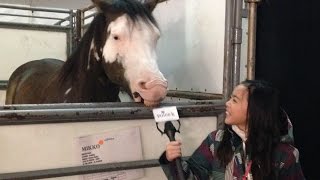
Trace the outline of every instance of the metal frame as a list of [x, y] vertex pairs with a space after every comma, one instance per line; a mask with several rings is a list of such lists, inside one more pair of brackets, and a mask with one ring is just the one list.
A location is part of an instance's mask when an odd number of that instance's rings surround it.
[[37, 179], [68, 176], [79, 175], [106, 172], [124, 170], [136, 169], [147, 168], [155, 167], [159, 166], [158, 160], [145, 160], [141, 161], [124, 162], [120, 163], [113, 163], [94, 165], [80, 166], [72, 167], [60, 168], [44, 170], [39, 170], [22, 172], [8, 173], [0, 174], [0, 179], [3, 180], [12, 180], [12, 179], [16, 180]]
[[255, 77], [255, 72], [256, 52], [256, 33], [257, 13], [257, 4], [261, 2], [261, 0], [245, 0], [248, 6], [248, 37], [247, 62], [247, 78], [250, 79], [254, 79]]
[[224, 69], [223, 93], [225, 99], [229, 97], [233, 88], [239, 84], [240, 74], [240, 61], [241, 55], [242, 33], [242, 18], [246, 16], [246, 10], [243, 10], [243, 0], [226, 0], [225, 31], [225, 46]]
[[7, 85], [8, 81], [0, 80], [0, 90], [6, 90], [7, 89]]
[[225, 38], [224, 51], [225, 49], [224, 56], [224, 61], [223, 88], [223, 95], [224, 99], [225, 99], [230, 96], [233, 86], [233, 68], [232, 61], [233, 57], [232, 40], [233, 11], [234, 1], [232, 0], [226, 0], [226, 4], [225, 23]]
[[[255, 75], [255, 64], [256, 38], [257, 4], [262, 0], [226, 0], [226, 16], [225, 28], [226, 26], [225, 35], [225, 47], [224, 70], [224, 75], [223, 94], [224, 98], [228, 98], [230, 95], [233, 88], [239, 83], [240, 73], [240, 59], [241, 55], [240, 53], [241, 49], [242, 37], [242, 18], [248, 18], [248, 34], [247, 63], [247, 79], [254, 79]], [[245, 1], [245, 7], [243, 10], [243, 1]]]
[[[7, 105], [0, 107], [0, 126], [13, 125], [39, 124], [60, 123], [110, 121], [146, 119], [153, 119], [152, 109], [140, 104], [134, 103], [72, 103], [70, 104], [41, 104], [19, 105]], [[0, 179], [28, 179], [49, 178], [65, 176], [88, 174], [102, 172], [108, 172], [118, 170], [123, 170], [145, 168], [156, 167], [160, 166], [157, 160], [142, 160], [140, 161], [135, 161], [116, 163], [110, 163], [86, 166], [79, 166], [63, 168], [39, 170], [22, 172], [6, 173], [0, 174]], [[216, 116], [221, 119], [225, 111], [225, 104], [224, 100], [212, 100], [208, 101], [199, 101], [184, 103], [162, 103], [161, 106], [177, 106], [180, 118], [189, 117], [199, 117]], [[223, 124], [223, 119], [219, 121]]]
[[[85, 103], [81, 104], [63, 104], [25, 105], [4, 105], [0, 111], [0, 126], [7, 125], [43, 124], [56, 123], [92, 122], [97, 121], [114, 121], [125, 120], [148, 119], [153, 119], [152, 108], [146, 107], [137, 103]], [[217, 116], [225, 111], [224, 100], [217, 100], [215, 101], [203, 101], [183, 103], [162, 103], [161, 106], [176, 106], [180, 117], [196, 117]]]
[[[67, 34], [67, 55], [69, 56], [71, 53], [73, 49], [73, 38], [74, 34], [73, 30], [74, 22], [73, 18], [74, 16], [73, 10], [66, 10], [60, 9], [46, 8], [24, 7], [19, 6], [9, 5], [0, 4], [0, 8], [15, 9], [20, 10], [35, 11], [48, 12], [57, 13], [68, 14], [68, 18], [58, 18], [42, 16], [33, 16], [25, 15], [11, 14], [7, 14], [1, 13], [0, 15], [3, 16], [7, 16], [24, 17], [42, 19], [60, 20], [60, 24], [54, 23], [56, 24], [51, 25], [35, 24], [22, 23], [2, 22], [0, 20], [0, 28], [24, 29], [39, 30], [43, 31], [64, 32]], [[60, 25], [62, 22], [66, 22], [64, 21], [68, 22], [69, 20], [69, 24], [65, 26]]]

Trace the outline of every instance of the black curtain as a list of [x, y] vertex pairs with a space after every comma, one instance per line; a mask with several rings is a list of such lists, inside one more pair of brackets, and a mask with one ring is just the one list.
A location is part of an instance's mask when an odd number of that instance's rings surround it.
[[319, 149], [320, 151], [320, 127], [318, 124], [320, 121], [320, 68], [319, 64], [320, 58], [320, 4], [319, 0], [262, 0], [258, 7], [257, 34], [256, 67], [256, 79], [263, 79], [270, 82], [279, 89], [282, 97], [282, 106], [288, 113], [292, 121], [293, 125], [295, 144], [300, 153], [300, 159], [304, 173], [307, 179], [314, 180], [320, 179], [320, 172], [317, 172], [320, 166]]

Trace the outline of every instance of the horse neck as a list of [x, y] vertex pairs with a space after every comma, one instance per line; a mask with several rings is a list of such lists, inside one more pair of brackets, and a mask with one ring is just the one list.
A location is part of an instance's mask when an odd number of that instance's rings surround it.
[[91, 64], [91, 68], [78, 74], [74, 74], [73, 76], [69, 76], [61, 85], [60, 89], [62, 89], [62, 93], [71, 87], [72, 90], [67, 98], [66, 97], [67, 102], [114, 102], [119, 100], [118, 98], [119, 90], [119, 86], [111, 82], [103, 70], [102, 65], [94, 59], [91, 60], [97, 63]]

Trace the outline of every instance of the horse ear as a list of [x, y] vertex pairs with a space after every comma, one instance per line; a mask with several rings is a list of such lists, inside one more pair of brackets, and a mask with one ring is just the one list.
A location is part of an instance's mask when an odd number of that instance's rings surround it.
[[113, 2], [113, 0], [92, 0], [93, 3], [99, 11], [106, 12], [111, 6]]
[[157, 4], [168, 0], [145, 0], [145, 3], [144, 4], [147, 9], [149, 9], [150, 12], [152, 12], [155, 8]]

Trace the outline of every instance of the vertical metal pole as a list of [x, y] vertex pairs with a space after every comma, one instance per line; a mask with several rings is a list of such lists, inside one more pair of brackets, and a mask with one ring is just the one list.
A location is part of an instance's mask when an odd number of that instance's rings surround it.
[[68, 39], [69, 42], [67, 42], [67, 47], [68, 49], [67, 56], [70, 56], [73, 50], [74, 44], [74, 24], [73, 26], [74, 22], [74, 15], [73, 10], [70, 10], [69, 13], [69, 27], [70, 29], [68, 35], [69, 36]]
[[76, 24], [75, 28], [76, 34], [76, 45], [78, 46], [79, 43], [81, 38], [83, 35], [83, 30], [84, 14], [82, 10], [78, 9], [76, 12]]
[[233, 49], [234, 53], [233, 62], [233, 88], [239, 84], [240, 78], [240, 64], [241, 54], [242, 34], [242, 18], [243, 0], [235, 0], [234, 13], [234, 17], [233, 36]]
[[249, 7], [248, 26], [248, 41], [247, 58], [248, 56], [247, 63], [247, 79], [255, 79], [255, 72], [256, 52], [256, 31], [257, 11], [257, 4], [262, 0], [246, 0], [246, 4], [247, 2]]
[[223, 129], [224, 125], [225, 125], [224, 120], [225, 122], [225, 117], [226, 117], [225, 113], [221, 113], [217, 115], [217, 129]]
[[83, 37], [84, 33], [84, 29], [85, 21], [84, 16], [85, 18], [85, 11], [81, 10], [81, 27], [80, 25], [81, 33], [81, 39]]
[[223, 93], [224, 99], [226, 99], [231, 95], [232, 89], [233, 79], [232, 81], [233, 75], [232, 77], [233, 66], [232, 61], [233, 57], [232, 38], [233, 34], [232, 31], [232, 27], [234, 20], [233, 10], [234, 4], [234, 0], [226, 0], [226, 4], [225, 21], [225, 31], [224, 58], [224, 66], [223, 85]]

